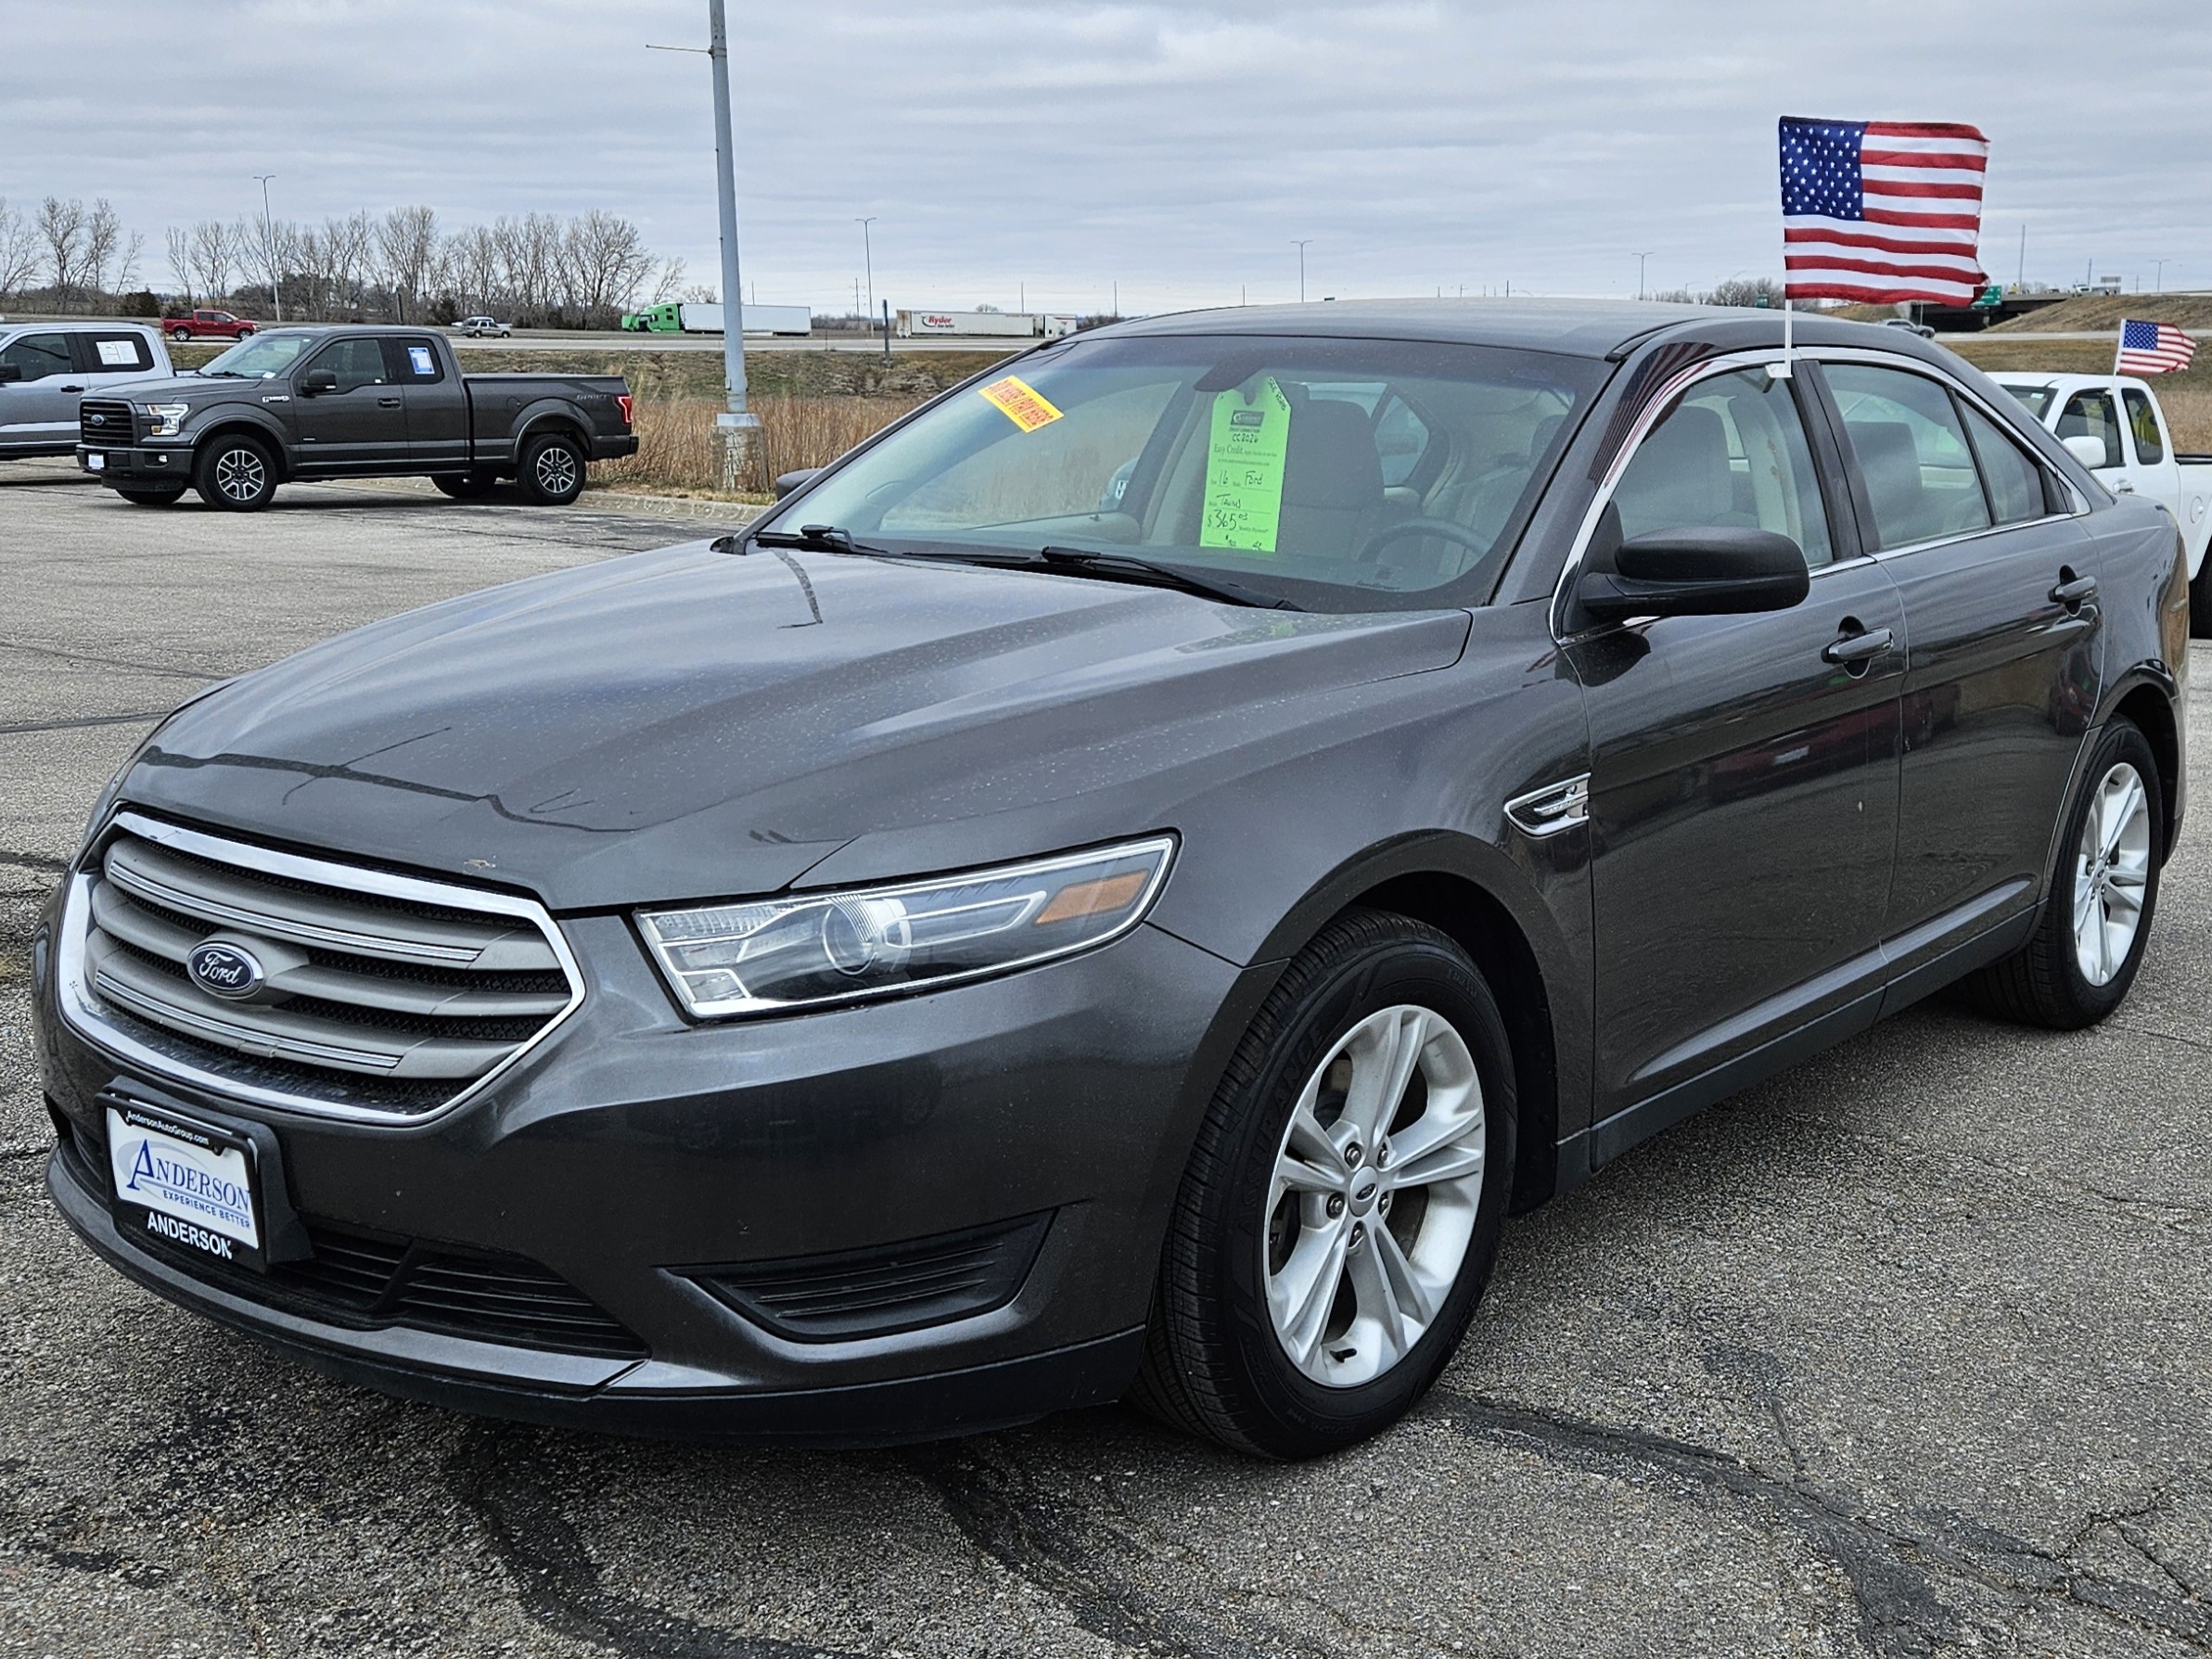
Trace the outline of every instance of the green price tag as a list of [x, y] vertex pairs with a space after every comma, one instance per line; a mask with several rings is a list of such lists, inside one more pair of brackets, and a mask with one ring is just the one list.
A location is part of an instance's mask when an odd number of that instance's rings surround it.
[[1200, 545], [1271, 553], [1276, 550], [1290, 419], [1290, 404], [1275, 379], [1264, 378], [1255, 390], [1234, 389], [1216, 395], [1212, 406]]

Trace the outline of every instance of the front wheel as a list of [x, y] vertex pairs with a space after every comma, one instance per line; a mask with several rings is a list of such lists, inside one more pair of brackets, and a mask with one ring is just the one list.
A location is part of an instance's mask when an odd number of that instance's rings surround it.
[[586, 463], [577, 440], [564, 433], [549, 433], [528, 441], [520, 457], [518, 481], [525, 498], [537, 505], [565, 505], [574, 501], [583, 489]]
[[1353, 911], [1330, 925], [1285, 971], [1237, 1050], [1204, 1122], [1170, 1220], [1134, 1403], [1170, 1423], [1245, 1450], [1285, 1459], [1316, 1456], [1357, 1442], [1395, 1422], [1423, 1395], [1452, 1355], [1491, 1270], [1512, 1184], [1517, 1123], [1512, 1057], [1502, 1016], [1479, 972], [1454, 941], [1429, 925], [1381, 912]]
[[195, 464], [194, 483], [198, 495], [211, 506], [242, 512], [258, 510], [267, 505], [276, 486], [276, 464], [273, 452], [258, 439], [238, 435], [220, 437], [203, 447]]
[[153, 489], [120, 488], [115, 492], [124, 501], [135, 505], [163, 507], [175, 504], [184, 496], [185, 486], [181, 485]]
[[2157, 899], [2165, 820], [2162, 786], [2155, 756], [2142, 730], [2125, 719], [2115, 719], [2098, 742], [2083, 772], [2083, 786], [2069, 810], [2041, 916], [2029, 941], [2012, 956], [1988, 966], [1968, 984], [1969, 993], [1988, 1011], [2020, 1022], [2062, 1030], [2082, 1029], [2107, 1017], [2126, 997], [2142, 962]]

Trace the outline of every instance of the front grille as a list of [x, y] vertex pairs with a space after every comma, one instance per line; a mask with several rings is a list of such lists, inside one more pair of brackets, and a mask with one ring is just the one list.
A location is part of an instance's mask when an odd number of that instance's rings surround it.
[[[403, 1326], [513, 1346], [612, 1358], [643, 1359], [649, 1351], [640, 1339], [556, 1273], [525, 1257], [348, 1228], [312, 1218], [300, 1218], [313, 1254], [306, 1259], [275, 1264], [265, 1275], [219, 1268], [203, 1255], [165, 1245], [158, 1234], [133, 1235], [133, 1243], [203, 1281], [214, 1283], [237, 1295], [359, 1330]], [[89, 1193], [105, 1204], [110, 1198], [107, 1148], [99, 1133], [70, 1119], [50, 1104], [67, 1172]]]
[[[101, 1014], [159, 1057], [155, 1068], [262, 1098], [363, 1115], [418, 1117], [480, 1084], [575, 1005], [578, 986], [550, 919], [528, 901], [296, 858], [124, 813], [94, 863], [79, 877], [82, 982]], [[246, 1001], [211, 995], [187, 971], [194, 951], [213, 939], [245, 951], [265, 976]]]
[[1029, 1272], [1050, 1220], [1050, 1214], [870, 1249], [772, 1262], [684, 1270], [705, 1289], [777, 1334], [801, 1341], [838, 1340], [893, 1334], [990, 1311], [1012, 1300]]
[[120, 400], [83, 398], [79, 402], [81, 441], [88, 446], [104, 447], [128, 447], [134, 441], [134, 415], [131, 404]]

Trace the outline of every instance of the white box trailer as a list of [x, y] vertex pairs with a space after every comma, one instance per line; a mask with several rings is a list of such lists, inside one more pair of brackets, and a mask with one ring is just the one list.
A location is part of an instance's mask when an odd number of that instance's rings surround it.
[[901, 309], [894, 314], [898, 337], [1054, 338], [1072, 330], [1075, 319], [1049, 317], [1036, 313], [1017, 313]]
[[[807, 335], [812, 330], [811, 306], [748, 304], [742, 307], [742, 327], [745, 334]], [[722, 333], [725, 328], [724, 307], [718, 303], [684, 303], [678, 308], [682, 330], [686, 333]]]

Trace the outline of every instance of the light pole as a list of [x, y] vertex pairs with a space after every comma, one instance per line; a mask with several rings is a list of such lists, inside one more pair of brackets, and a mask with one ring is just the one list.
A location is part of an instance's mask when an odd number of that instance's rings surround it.
[[2153, 262], [2154, 266], [2154, 292], [2162, 292], [2162, 279], [2163, 264], [2169, 262], [2163, 259], [2154, 259]]
[[282, 317], [280, 287], [272, 237], [272, 221], [268, 187], [269, 182], [277, 174], [251, 175], [261, 184], [264, 206], [262, 235], [264, 260], [270, 274], [275, 320], [281, 325]]
[[872, 242], [869, 227], [877, 216], [857, 217], [863, 229], [863, 250], [866, 274], [867, 313], [872, 317], [876, 308], [873, 288], [872, 265]]
[[1305, 250], [1311, 238], [1293, 239], [1298, 250], [1299, 267], [1299, 300], [1301, 304], [1306, 302]]
[[742, 319], [742, 294], [735, 184], [734, 133], [732, 128], [724, 0], [709, 0], [710, 46], [714, 103], [722, 295], [725, 302], [724, 352], [726, 411], [717, 415], [717, 427], [722, 447], [722, 483], [725, 491], [735, 492], [761, 422], [748, 410]]
[[1639, 251], [1635, 256], [1639, 262], [1639, 275], [1637, 298], [1641, 301], [1645, 298], [1645, 262], [1650, 256], [1650, 251]]

